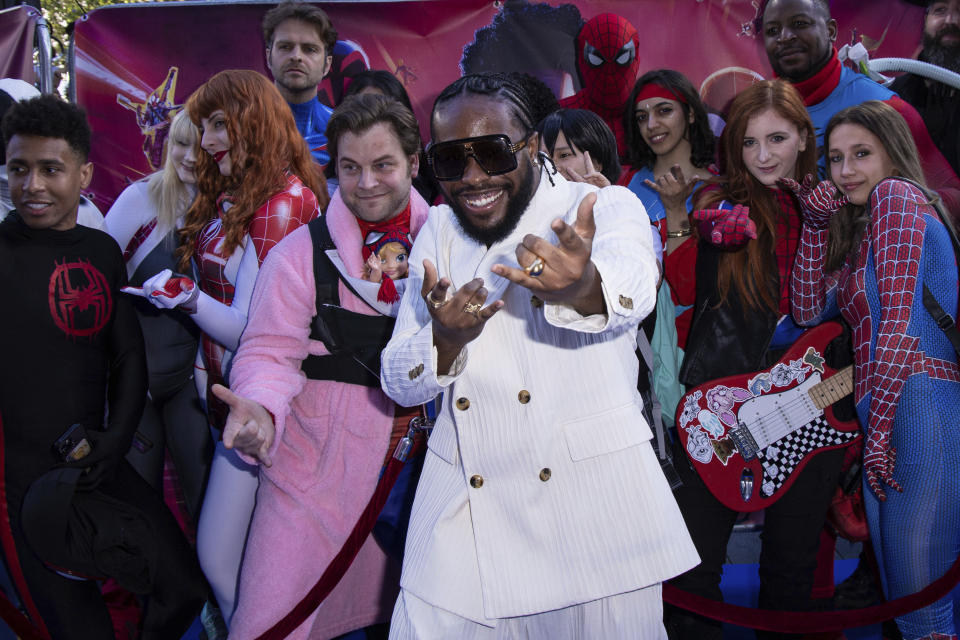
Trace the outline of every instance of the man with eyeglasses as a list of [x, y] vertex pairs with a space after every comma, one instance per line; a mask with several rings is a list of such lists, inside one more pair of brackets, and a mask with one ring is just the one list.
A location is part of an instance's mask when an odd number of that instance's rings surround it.
[[442, 91], [434, 104], [428, 159], [449, 204], [434, 208], [412, 249], [408, 284], [392, 339], [382, 354], [383, 388], [400, 405], [413, 405], [443, 393], [442, 408], [433, 432], [410, 522], [399, 597], [393, 615], [390, 638], [664, 638], [660, 583], [699, 561], [652, 448], [637, 389], [636, 331], [638, 322], [653, 309], [658, 271], [642, 204], [626, 189], [567, 182], [538, 151], [529, 101], [522, 88], [501, 73], [464, 76]]

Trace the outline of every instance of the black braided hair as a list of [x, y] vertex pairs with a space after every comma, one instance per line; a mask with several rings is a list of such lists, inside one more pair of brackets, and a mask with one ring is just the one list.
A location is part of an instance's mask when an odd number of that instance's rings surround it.
[[436, 113], [439, 105], [450, 101], [459, 96], [468, 94], [479, 95], [501, 98], [508, 102], [511, 108], [511, 115], [514, 123], [528, 135], [533, 131], [537, 122], [534, 115], [535, 107], [529, 95], [522, 85], [508, 74], [488, 72], [468, 75], [461, 77], [449, 85], [439, 94], [434, 103], [431, 118], [431, 133], [433, 137], [433, 117]]

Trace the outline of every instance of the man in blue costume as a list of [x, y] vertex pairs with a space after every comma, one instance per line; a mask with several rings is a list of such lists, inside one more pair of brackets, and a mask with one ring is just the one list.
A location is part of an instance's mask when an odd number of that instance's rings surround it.
[[[884, 101], [897, 110], [906, 120], [918, 149], [927, 184], [937, 191], [956, 219], [960, 220], [960, 180], [935, 145], [917, 111], [889, 89], [841, 64], [833, 44], [837, 36], [837, 25], [830, 15], [828, 0], [767, 0], [763, 12], [760, 30], [771, 66], [776, 76], [792, 83], [802, 96], [815, 129], [818, 147], [822, 150], [824, 130], [831, 117], [841, 109], [870, 100]], [[822, 151], [819, 161], [821, 172], [826, 171]]]
[[273, 77], [275, 85], [291, 108], [298, 129], [307, 142], [315, 162], [323, 166], [329, 162], [325, 130], [333, 109], [318, 101], [318, 86], [330, 69], [332, 61], [332, 51], [337, 39], [337, 33], [326, 13], [318, 7], [298, 1], [284, 1], [266, 13], [261, 24], [266, 45], [266, 61]]

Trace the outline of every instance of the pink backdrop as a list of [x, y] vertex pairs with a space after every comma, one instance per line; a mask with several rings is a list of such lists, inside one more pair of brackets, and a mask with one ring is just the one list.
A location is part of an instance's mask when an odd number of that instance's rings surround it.
[[33, 65], [33, 53], [34, 31], [39, 13], [35, 8], [27, 6], [18, 6], [4, 10], [0, 10], [0, 78], [19, 78], [32, 84], [37, 80]]
[[[167, 115], [211, 75], [225, 68], [251, 68], [267, 74], [259, 25], [262, 15], [274, 3], [160, 3], [97, 8], [75, 26], [77, 101], [86, 108], [94, 134], [93, 155], [96, 171], [90, 194], [104, 213], [125, 185], [151, 171], [151, 162], [156, 165]], [[459, 64], [464, 46], [473, 41], [476, 30], [490, 24], [501, 5], [490, 0], [419, 0], [403, 2], [318, 2], [331, 17], [343, 41], [372, 68], [388, 69], [405, 83], [422, 126], [426, 123], [433, 99], [442, 88], [461, 74]], [[683, 72], [699, 87], [712, 74], [721, 76], [707, 91], [707, 102], [722, 104], [741, 80], [755, 73], [768, 78], [771, 74], [761, 42], [751, 31], [760, 0], [574, 0], [584, 20], [607, 11], [625, 16], [639, 30], [641, 71], [668, 66]], [[830, 4], [839, 26], [838, 45], [863, 40], [873, 57], [913, 57], [919, 44], [922, 10], [901, 0], [835, 0]], [[528, 51], [516, 56], [537, 73], [557, 64], [550, 51], [540, 61]], [[522, 40], [529, 31], [528, 25], [515, 30]]]

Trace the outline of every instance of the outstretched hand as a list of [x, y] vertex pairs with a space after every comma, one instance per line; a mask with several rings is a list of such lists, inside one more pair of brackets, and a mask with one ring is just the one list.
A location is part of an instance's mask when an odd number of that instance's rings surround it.
[[826, 229], [829, 223], [831, 216], [848, 203], [847, 197], [842, 194], [837, 198], [838, 189], [834, 183], [828, 180], [821, 181], [816, 187], [812, 187], [814, 178], [812, 174], [807, 174], [802, 183], [798, 183], [794, 180], [789, 178], [781, 178], [776, 182], [781, 188], [788, 189], [796, 195], [801, 207], [805, 222], [814, 229]]
[[223, 385], [216, 384], [211, 387], [214, 395], [229, 406], [230, 410], [223, 433], [223, 442], [227, 449], [235, 449], [258, 460], [265, 466], [272, 467], [272, 460], [269, 454], [275, 435], [275, 425], [272, 415], [259, 403], [234, 393]]
[[703, 209], [694, 211], [692, 217], [698, 224], [700, 235], [714, 245], [721, 248], [731, 249], [744, 245], [749, 239], [757, 237], [756, 225], [749, 215], [749, 207], [738, 203], [731, 209]]
[[424, 275], [421, 293], [432, 319], [434, 343], [438, 351], [438, 371], [448, 371], [456, 356], [465, 345], [479, 336], [488, 320], [503, 307], [503, 302], [499, 300], [484, 308], [488, 293], [481, 278], [475, 278], [461, 287], [450, 296], [448, 291], [452, 284], [448, 278], [439, 278], [436, 266], [427, 258], [423, 261]]
[[[596, 193], [590, 193], [579, 204], [575, 222], [571, 226], [559, 217], [550, 224], [559, 241], [559, 247], [534, 234], [527, 234], [516, 250], [517, 262], [526, 268], [515, 268], [500, 264], [494, 265], [493, 272], [532, 291], [542, 300], [569, 304], [585, 315], [603, 312], [603, 301], [599, 274], [591, 259], [592, 243], [596, 230], [593, 210], [596, 202]], [[537, 270], [532, 268], [538, 260], [542, 261], [542, 268], [536, 276]]]
[[156, 307], [162, 309], [172, 309], [180, 307], [192, 314], [196, 311], [196, 303], [199, 293], [196, 283], [187, 277], [179, 276], [175, 277], [171, 269], [165, 269], [144, 282], [142, 287], [127, 286], [122, 288], [122, 292], [143, 297]]
[[371, 282], [381, 282], [382, 278], [382, 264], [378, 254], [372, 253], [368, 258], [365, 264], [364, 273], [364, 279]]
[[680, 208], [686, 210], [686, 202], [700, 178], [695, 175], [687, 179], [680, 165], [674, 165], [668, 172], [656, 178], [655, 182], [648, 179], [643, 180], [646, 185], [658, 193], [665, 209]]

